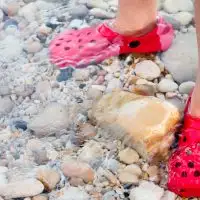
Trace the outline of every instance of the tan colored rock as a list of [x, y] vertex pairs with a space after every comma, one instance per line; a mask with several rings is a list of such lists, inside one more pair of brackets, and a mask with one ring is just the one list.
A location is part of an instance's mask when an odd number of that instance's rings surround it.
[[127, 166], [122, 170], [128, 172], [137, 176], [141, 176], [142, 175], [142, 171], [139, 166], [135, 164], [132, 164]]
[[41, 181], [43, 184], [45, 188], [45, 190], [50, 192], [51, 191], [55, 188], [57, 184], [60, 180], [60, 174], [56, 171], [52, 169], [45, 168], [43, 169], [39, 169], [37, 172], [37, 179]]
[[90, 114], [91, 120], [99, 126], [104, 129], [107, 136], [111, 134], [112, 139], [115, 138], [124, 140], [124, 142], [133, 147], [141, 156], [149, 161], [153, 161], [162, 160], [168, 158], [169, 148], [172, 142], [173, 138], [173, 134], [180, 119], [180, 114], [177, 108], [171, 104], [167, 102], [154, 97], [146, 97], [122, 91], [117, 91], [112, 93], [104, 95], [93, 107], [92, 111]]
[[94, 180], [94, 172], [89, 165], [83, 162], [76, 161], [72, 160], [69, 160], [62, 164], [61, 168], [63, 172], [64, 175], [71, 178], [74, 177], [83, 179], [86, 183], [91, 182]]
[[139, 180], [137, 176], [128, 172], [120, 172], [118, 176], [121, 183], [126, 184], [130, 183], [132, 184], [136, 184], [140, 181]]
[[83, 179], [75, 177], [72, 177], [69, 181], [70, 185], [73, 186], [78, 187], [79, 186], [83, 186], [85, 184], [83, 180]]
[[49, 199], [47, 195], [43, 194], [42, 194], [35, 196], [31, 199], [34, 200], [48, 200]]
[[139, 161], [139, 157], [138, 153], [134, 150], [130, 148], [127, 148], [119, 152], [118, 157], [119, 155], [119, 160], [124, 163], [127, 164], [131, 164], [135, 163]]

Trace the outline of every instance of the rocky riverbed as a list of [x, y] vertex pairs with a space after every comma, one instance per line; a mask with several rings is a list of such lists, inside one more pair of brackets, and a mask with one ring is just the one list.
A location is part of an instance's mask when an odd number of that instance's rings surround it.
[[[86, 27], [114, 17], [117, 9], [117, 0], [54, 0], [1, 0], [0, 5], [0, 200], [56, 200], [182, 200], [166, 189], [167, 171], [165, 162], [161, 162], [167, 159], [170, 153], [169, 149], [174, 149], [176, 144], [173, 136], [179, 123], [186, 99], [194, 85], [197, 63], [196, 33], [195, 33], [193, 0], [159, 0], [158, 8], [161, 15], [174, 26], [176, 37], [173, 45], [167, 52], [155, 55], [139, 55], [133, 54], [111, 58], [98, 65], [91, 65], [84, 69], [63, 74], [59, 77], [59, 70], [48, 61], [48, 46], [53, 37], [58, 33], [66, 29]], [[157, 133], [161, 138], [155, 140]], [[146, 138], [152, 138], [148, 143]]]

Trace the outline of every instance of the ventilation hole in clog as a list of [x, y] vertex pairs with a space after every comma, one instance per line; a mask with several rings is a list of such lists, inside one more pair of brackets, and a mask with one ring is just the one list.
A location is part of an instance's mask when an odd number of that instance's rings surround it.
[[131, 48], [135, 48], [139, 46], [140, 45], [140, 41], [136, 41], [138, 40], [134, 41], [133, 41], [129, 43], [129, 47]]
[[187, 172], [183, 171], [181, 174], [181, 177], [187, 177]]
[[187, 140], [186, 136], [183, 137], [183, 142], [186, 142]]
[[79, 46], [79, 49], [82, 49], [83, 47], [84, 46]]
[[96, 43], [96, 40], [91, 40], [90, 43]]
[[70, 48], [68, 47], [64, 47], [64, 48], [67, 52]]
[[190, 168], [194, 168], [194, 163], [192, 162], [188, 162], [188, 167]]
[[81, 35], [82, 34], [77, 34], [77, 37], [80, 37]]
[[195, 178], [196, 177], [199, 177], [200, 175], [200, 171], [198, 170], [197, 169], [194, 173]]
[[186, 191], [185, 189], [180, 189], [181, 194], [182, 193]]
[[59, 46], [61, 45], [58, 43], [54, 45]]
[[65, 39], [61, 38], [59, 40], [61, 41]]
[[71, 40], [67, 40], [66, 43], [72, 42], [71, 41]]
[[79, 43], [82, 42], [82, 39], [79, 39], [78, 41]]
[[90, 35], [91, 33], [92, 32], [88, 32], [87, 35]]
[[180, 162], [176, 162], [175, 167], [178, 168], [182, 165], [181, 164]]

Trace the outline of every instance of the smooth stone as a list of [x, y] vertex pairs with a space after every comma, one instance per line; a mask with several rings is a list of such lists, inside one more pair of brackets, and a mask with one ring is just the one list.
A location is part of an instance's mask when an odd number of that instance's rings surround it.
[[36, 4], [34, 2], [30, 2], [32, 3], [27, 4], [19, 10], [19, 15], [24, 17], [28, 22], [32, 22], [35, 21], [36, 17], [37, 9]]
[[44, 168], [45, 169], [40, 169], [37, 171], [37, 175], [36, 175], [38, 180], [42, 182], [45, 188], [45, 190], [49, 192], [53, 190], [59, 182], [61, 178], [60, 174], [56, 171], [52, 169]]
[[100, 8], [94, 8], [90, 10], [89, 13], [91, 15], [97, 18], [104, 19], [113, 19], [115, 16], [115, 14], [111, 12], [108, 12]]
[[90, 196], [83, 190], [77, 187], [67, 187], [63, 189], [62, 189], [60, 194], [58, 198], [57, 196], [57, 200], [89, 200], [90, 198]]
[[37, 53], [38, 52], [43, 48], [41, 43], [38, 41], [31, 41], [33, 42], [28, 42], [25, 46], [25, 50], [29, 53]]
[[163, 53], [161, 57], [164, 63], [166, 68], [172, 75], [175, 81], [179, 82], [180, 83], [188, 81], [194, 81], [194, 83], [196, 79], [196, 75], [198, 64], [198, 55], [196, 39], [196, 34], [192, 32], [188, 32], [190, 33], [182, 34], [178, 34], [175, 39], [173, 44], [169, 49], [169, 50]]
[[120, 161], [126, 164], [131, 164], [135, 163], [139, 161], [139, 157], [138, 153], [134, 150], [130, 148], [127, 148], [119, 152], [118, 156]]
[[69, 119], [69, 114], [66, 107], [65, 106], [58, 103], [50, 103], [44, 110], [32, 119], [28, 125], [28, 128], [34, 131], [36, 135], [40, 137], [50, 135], [54, 133], [56, 133], [64, 129], [67, 129], [70, 120]]
[[123, 171], [128, 172], [137, 176], [140, 176], [142, 173], [142, 171], [139, 166], [135, 164], [133, 164], [126, 166], [123, 170]]
[[138, 186], [140, 187], [133, 188], [130, 193], [130, 200], [160, 200], [164, 193], [164, 189], [162, 188], [161, 188], [153, 183], [152, 182], [142, 181], [142, 183]]
[[158, 86], [158, 90], [161, 92], [165, 93], [166, 92], [173, 92], [177, 90], [178, 88], [178, 84], [177, 84], [172, 80], [168, 79], [164, 78], [166, 79], [162, 79], [159, 83]]
[[42, 194], [32, 197], [32, 200], [48, 200], [49, 199], [47, 195], [45, 194]]
[[136, 75], [140, 77], [148, 80], [152, 80], [159, 77], [161, 72], [160, 73], [160, 69], [157, 64], [156, 64], [152, 61], [150, 60], [146, 60], [141, 62], [137, 64], [136, 63], [135, 71]]
[[11, 101], [9, 97], [3, 97], [5, 98], [0, 98], [0, 117], [1, 117], [11, 112], [14, 106], [13, 102]]
[[25, 97], [29, 96], [33, 94], [35, 89], [33, 85], [29, 85], [25, 84], [27, 85], [20, 85], [16, 87], [15, 86], [14, 93], [19, 96]]
[[182, 24], [181, 25], [185, 26], [191, 23], [193, 18], [193, 15], [191, 13], [187, 12], [180, 12], [176, 14], [175, 13], [173, 17], [178, 21]]
[[185, 11], [190, 12], [194, 10], [194, 8], [193, 4], [191, 0], [175, 0], [177, 1], [171, 0], [165, 0], [163, 6], [164, 10], [169, 13], [176, 13], [181, 11]]
[[74, 79], [77, 81], [88, 81], [90, 77], [90, 71], [87, 69], [76, 69], [73, 74]]
[[77, 19], [73, 19], [68, 26], [68, 28], [72, 29], [76, 28], [74, 29], [79, 29], [83, 24], [83, 20]]
[[84, 18], [89, 12], [88, 8], [84, 5], [79, 5], [75, 7], [70, 10], [70, 13], [73, 18]]
[[26, 179], [28, 180], [23, 180], [11, 183], [9, 183], [5, 185], [0, 185], [0, 195], [6, 198], [6, 199], [17, 198], [28, 197], [37, 195], [43, 192], [44, 188], [43, 184], [39, 181], [35, 179]]
[[189, 81], [187, 82], [183, 82], [179, 87], [179, 92], [183, 94], [190, 94], [195, 85], [195, 82]]
[[94, 180], [94, 172], [90, 166], [86, 163], [78, 161], [72, 160], [68, 160], [70, 161], [66, 161], [62, 164], [61, 168], [64, 175], [71, 178], [79, 178], [83, 179], [86, 183], [91, 182]]
[[[99, 127], [103, 128], [102, 134], [107, 138], [118, 139], [122, 140], [125, 144], [130, 146], [134, 148], [143, 158], [150, 161], [167, 159], [169, 154], [169, 147], [171, 146], [173, 138], [173, 133], [177, 124], [179, 123], [180, 118], [180, 114], [177, 108], [171, 104], [167, 102], [154, 97], [146, 97], [123, 91], [116, 91], [111, 93], [104, 95], [98, 102], [94, 104], [91, 112], [89, 118], [93, 121], [97, 123]], [[153, 112], [154, 114], [156, 109], [156, 114], [152, 115]]]
[[116, 78], [112, 78], [114, 79], [111, 79], [108, 83], [106, 90], [106, 92], [110, 93], [111, 92], [122, 87], [121, 84], [120, 80]]
[[121, 183], [125, 184], [129, 184], [127, 183], [132, 184], [137, 184], [139, 181], [137, 176], [131, 173], [127, 172], [120, 172], [118, 176]]
[[[176, 195], [175, 193], [169, 191], [165, 191], [163, 197], [162, 196], [161, 200], [175, 200], [177, 196]], [[193, 198], [193, 200], [194, 200], [194, 199]]]
[[3, 85], [1, 86], [0, 87], [0, 95], [2, 96], [9, 95], [11, 92], [10, 88], [8, 87], [10, 86]]
[[89, 8], [100, 8], [105, 10], [109, 8], [109, 7], [108, 3], [107, 3], [102, 0], [87, 0], [87, 3], [86, 3]]

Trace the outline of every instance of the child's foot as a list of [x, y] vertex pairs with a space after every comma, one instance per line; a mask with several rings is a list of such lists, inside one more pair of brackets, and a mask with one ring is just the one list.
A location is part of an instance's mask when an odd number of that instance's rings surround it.
[[178, 150], [176, 150], [169, 160], [168, 167], [169, 174], [168, 185], [169, 190], [170, 190], [183, 197], [200, 197], [200, 118], [195, 117], [191, 116], [188, 112], [188, 108], [190, 104], [191, 96], [186, 107], [184, 121], [184, 125], [183, 130], [180, 136]]
[[144, 35], [136, 37], [137, 36], [128, 36], [122, 35], [112, 30], [109, 25], [110, 21], [106, 22], [95, 27], [84, 28], [79, 30], [68, 30], [58, 35], [50, 44], [49, 51], [51, 62], [58, 66], [62, 69], [64, 68], [71, 67], [80, 68], [85, 67], [90, 64], [98, 63], [112, 56], [116, 56], [120, 54], [130, 53], [134, 52], [139, 53], [147, 53], [158, 52], [163, 51], [169, 48], [172, 42], [174, 36], [174, 32], [172, 27], [169, 23], [165, 22], [163, 18], [158, 17], [157, 24], [155, 28], [150, 32]]

